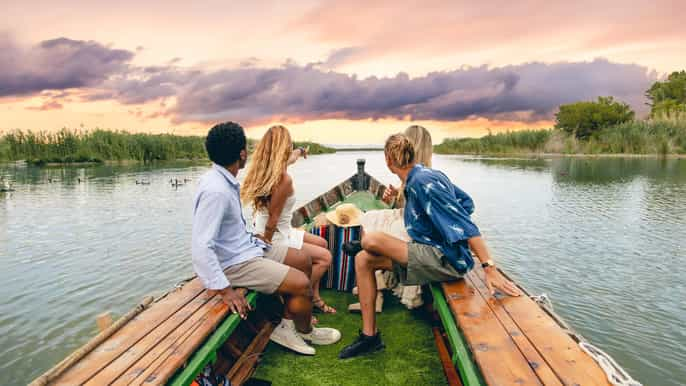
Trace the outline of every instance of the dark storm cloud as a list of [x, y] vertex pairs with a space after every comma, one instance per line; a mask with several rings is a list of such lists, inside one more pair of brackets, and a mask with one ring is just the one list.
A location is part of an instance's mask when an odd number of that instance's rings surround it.
[[543, 64], [534, 63], [496, 68], [480, 67], [430, 73], [425, 76], [413, 78], [403, 74], [392, 77], [358, 79], [353, 75], [324, 71], [314, 66], [289, 65], [276, 69], [246, 69], [226, 70], [197, 74], [177, 93], [178, 103], [173, 112], [179, 121], [200, 121], [222, 119], [233, 119], [254, 122], [275, 118], [296, 119], [331, 118], [361, 119], [372, 118], [405, 118], [435, 120], [457, 120], [478, 116], [491, 118], [522, 119], [529, 120], [550, 119], [560, 104], [610, 95], [630, 103], [640, 111], [643, 107], [643, 94], [657, 75], [638, 65], [613, 63], [599, 59], [592, 62]]
[[129, 61], [133, 58], [134, 54], [130, 51], [110, 48], [93, 41], [84, 41], [61, 38], [44, 41], [30, 48], [24, 48], [17, 45], [7, 36], [0, 36], [0, 96], [8, 96], [25, 95], [47, 90], [62, 90], [72, 88], [81, 88], [97, 85], [111, 75], [125, 70]]
[[[173, 62], [157, 66], [137, 67], [129, 64], [135, 54], [130, 51], [113, 49], [96, 42], [72, 40], [64, 38], [48, 40], [28, 49], [21, 49], [9, 39], [0, 37], [0, 96], [32, 95], [47, 90], [79, 89], [78, 97], [85, 101], [114, 100], [124, 104], [135, 105], [174, 97], [176, 103], [165, 104], [159, 112], [178, 122], [193, 121], [237, 120], [247, 124], [275, 120], [293, 120], [333, 118], [350, 119], [386, 118], [451, 121], [474, 117], [531, 121], [551, 118], [560, 104], [610, 95], [631, 104], [640, 114], [645, 111], [644, 92], [657, 77], [640, 65], [613, 63], [600, 58], [591, 62], [531, 63], [494, 68], [484, 66], [437, 72], [413, 78], [403, 73], [390, 77], [372, 77], [364, 78], [328, 70], [363, 52], [360, 48], [352, 47], [334, 51], [326, 61], [303, 66], [290, 61], [278, 68], [260, 68], [254, 60], [246, 67], [216, 70], [180, 67]], [[57, 103], [47, 107], [58, 108]]]

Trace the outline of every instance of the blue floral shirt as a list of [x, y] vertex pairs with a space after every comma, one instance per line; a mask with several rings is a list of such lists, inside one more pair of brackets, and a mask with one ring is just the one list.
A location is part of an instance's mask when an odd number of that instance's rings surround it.
[[474, 266], [474, 261], [469, 248], [467, 240], [480, 235], [479, 229], [471, 220], [470, 216], [474, 211], [474, 203], [470, 196], [452, 183], [446, 175], [439, 171], [428, 168], [418, 164], [410, 171], [405, 186], [406, 205], [404, 215], [404, 220], [408, 234], [415, 242], [432, 246], [440, 250], [444, 255], [447, 261], [460, 273], [464, 274]]

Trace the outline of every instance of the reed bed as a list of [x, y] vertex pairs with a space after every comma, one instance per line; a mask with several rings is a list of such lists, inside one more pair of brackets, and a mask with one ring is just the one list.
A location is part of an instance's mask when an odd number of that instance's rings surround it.
[[[149, 134], [97, 129], [93, 130], [77, 130], [63, 129], [56, 132], [15, 130], [0, 136], [0, 161], [15, 161], [24, 160], [30, 163], [39, 165], [51, 163], [77, 163], [132, 160], [146, 162], [182, 159], [193, 160], [207, 159], [204, 143], [205, 138], [201, 136], [184, 136], [169, 134]], [[310, 148], [310, 154], [320, 154], [334, 152], [335, 150], [315, 143], [303, 142], [295, 145]], [[249, 147], [252, 148], [255, 140], [249, 139]]]
[[587, 139], [578, 139], [574, 135], [555, 129], [511, 131], [495, 134], [489, 134], [480, 138], [445, 139], [441, 144], [435, 146], [435, 152], [441, 154], [540, 154], [544, 153], [559, 154], [634, 154], [651, 155], [686, 154], [686, 119], [682, 117], [667, 119], [636, 120], [604, 128], [596, 132]]

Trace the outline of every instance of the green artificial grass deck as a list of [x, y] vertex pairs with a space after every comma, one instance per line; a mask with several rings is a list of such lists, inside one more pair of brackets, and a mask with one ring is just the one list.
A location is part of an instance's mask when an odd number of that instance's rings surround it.
[[367, 191], [358, 191], [354, 192], [345, 198], [341, 203], [351, 203], [355, 204], [358, 208], [364, 212], [369, 210], [388, 209], [388, 207], [385, 203], [378, 199], [371, 193]]
[[285, 385], [292, 386], [313, 385], [447, 385], [435, 345], [430, 322], [426, 313], [422, 311], [408, 311], [391, 293], [385, 293], [384, 311], [378, 315], [378, 325], [386, 346], [385, 350], [365, 356], [340, 361], [337, 357], [340, 350], [355, 339], [361, 326], [361, 315], [347, 312], [347, 304], [357, 302], [357, 298], [351, 294], [323, 289], [322, 294], [327, 303], [338, 310], [338, 314], [316, 314], [320, 321], [318, 325], [340, 329], [343, 336], [342, 341], [330, 346], [316, 346], [317, 354], [312, 357], [296, 354], [270, 341], [254, 378], [271, 381], [274, 386]]

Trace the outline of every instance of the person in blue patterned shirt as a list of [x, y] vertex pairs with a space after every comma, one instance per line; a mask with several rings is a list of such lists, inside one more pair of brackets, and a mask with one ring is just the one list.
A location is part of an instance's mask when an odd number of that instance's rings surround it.
[[363, 326], [357, 339], [340, 352], [339, 358], [344, 359], [379, 350], [384, 347], [380, 334], [376, 327], [375, 301], [376, 297], [375, 269], [392, 270], [402, 284], [415, 285], [455, 280], [460, 278], [475, 266], [472, 251], [483, 265], [489, 290], [493, 294], [496, 289], [506, 295], [519, 296], [520, 292], [515, 285], [502, 276], [495, 266], [477, 226], [472, 221], [470, 216], [474, 211], [474, 203], [470, 196], [452, 183], [444, 173], [416, 163], [413, 146], [409, 139], [400, 133], [388, 138], [384, 149], [387, 167], [403, 181], [406, 200], [404, 218], [406, 229], [412, 240], [408, 243], [382, 232], [369, 232], [363, 236], [360, 246], [361, 250], [355, 255], [355, 268], [361, 306]]

